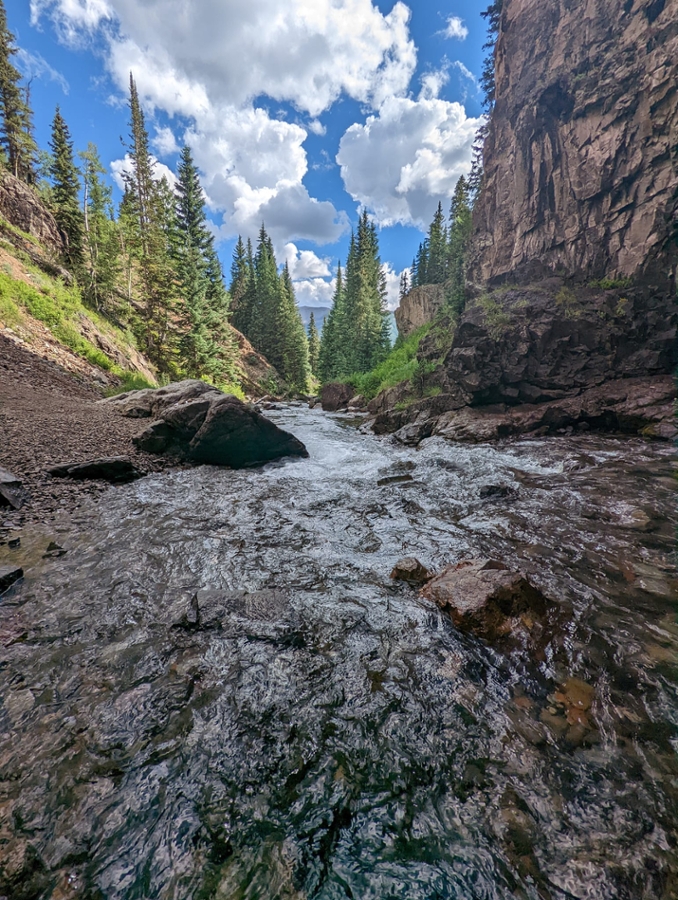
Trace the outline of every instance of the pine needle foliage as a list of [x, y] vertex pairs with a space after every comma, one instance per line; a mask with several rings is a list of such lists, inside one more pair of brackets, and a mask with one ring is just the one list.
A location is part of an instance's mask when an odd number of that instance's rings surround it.
[[4, 1], [0, 0], [0, 144], [4, 152], [9, 170], [14, 176], [30, 184], [36, 181], [36, 163], [37, 147], [33, 137], [32, 117], [27, 88], [21, 86], [21, 76], [11, 60], [17, 52], [14, 35], [9, 31]]

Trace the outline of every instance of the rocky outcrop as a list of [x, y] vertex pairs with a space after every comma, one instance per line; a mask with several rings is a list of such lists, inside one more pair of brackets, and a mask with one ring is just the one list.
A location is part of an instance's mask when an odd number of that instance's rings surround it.
[[554, 273], [583, 279], [629, 276], [664, 292], [673, 288], [678, 247], [672, 238], [678, 214], [678, 9], [674, 0], [555, 0], [504, 0], [496, 53], [496, 101], [484, 150], [484, 189], [474, 212], [474, 247], [470, 269], [472, 280], [481, 285]]
[[422, 400], [403, 410], [389, 410], [378, 414], [370, 424], [376, 434], [392, 434], [401, 443], [413, 445], [435, 434], [458, 442], [483, 443], [521, 434], [544, 435], [566, 434], [588, 430], [636, 435], [662, 440], [673, 440], [678, 434], [676, 383], [671, 375], [644, 379], [622, 379], [605, 383], [568, 398], [538, 404], [466, 406], [452, 395], [440, 395], [430, 400]]
[[236, 398], [199, 381], [189, 380], [169, 385], [157, 391], [135, 391], [103, 402], [113, 405], [122, 415], [139, 418], [150, 417], [155, 418], [143, 432], [133, 439], [138, 449], [152, 453], [166, 453], [201, 463], [239, 468], [260, 465], [285, 456], [307, 457], [308, 453], [303, 443]]
[[322, 386], [321, 400], [322, 410], [332, 412], [347, 408], [355, 392], [354, 388], [350, 385], [339, 382], [332, 382]]
[[445, 294], [444, 285], [425, 285], [411, 290], [401, 299], [400, 306], [396, 309], [394, 314], [398, 331], [401, 336], [406, 337], [433, 320], [444, 304]]
[[607, 380], [667, 374], [674, 371], [678, 358], [678, 309], [674, 298], [659, 295], [649, 296], [640, 288], [606, 289], [567, 286], [556, 278], [524, 289], [513, 289], [482, 296], [468, 305], [455, 332], [450, 348], [442, 357], [434, 339], [423, 341], [419, 356], [440, 363], [431, 382], [468, 405], [536, 403], [565, 398]]
[[55, 256], [61, 255], [64, 250], [64, 241], [53, 215], [30, 187], [6, 171], [0, 171], [0, 214], [13, 226], [30, 235]]

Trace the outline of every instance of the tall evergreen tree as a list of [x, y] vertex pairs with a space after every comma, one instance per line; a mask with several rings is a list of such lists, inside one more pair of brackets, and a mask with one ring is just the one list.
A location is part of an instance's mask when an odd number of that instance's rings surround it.
[[193, 161], [189, 146], [185, 146], [181, 152], [176, 190], [175, 226], [176, 234], [174, 245], [179, 291], [183, 300], [184, 325], [179, 347], [181, 360], [187, 372], [195, 377], [208, 375], [216, 379], [234, 375], [234, 349], [228, 324], [228, 297], [223, 282], [223, 275], [214, 245], [214, 239], [207, 226], [204, 197], [198, 171]]
[[312, 374], [317, 377], [319, 372], [320, 339], [315, 321], [315, 316], [311, 310], [308, 331], [308, 349], [309, 363]]
[[427, 283], [434, 284], [440, 284], [445, 281], [447, 273], [448, 239], [442, 204], [440, 201], [428, 232], [428, 250]]
[[27, 183], [34, 183], [36, 179], [35, 163], [37, 148], [33, 137], [32, 122], [32, 113], [29, 101], [28, 89], [21, 89], [21, 75], [12, 63], [12, 58], [17, 52], [14, 35], [9, 31], [4, 3], [0, 0], [0, 144], [4, 151], [10, 172]]
[[104, 183], [101, 176], [107, 174], [100, 161], [96, 146], [90, 143], [87, 150], [80, 153], [83, 166], [83, 191], [84, 261], [83, 288], [86, 299], [100, 311], [112, 311], [112, 304], [122, 272], [120, 234], [114, 216], [111, 188]]
[[149, 140], [134, 78], [130, 72], [130, 135], [129, 156], [132, 170], [125, 176], [126, 188], [125, 204], [128, 229], [126, 238], [130, 253], [135, 255], [138, 262], [141, 290], [143, 294], [142, 304], [143, 326], [140, 330], [140, 339], [145, 350], [162, 371], [173, 371], [175, 362], [170, 332], [173, 311], [177, 297], [177, 287], [173, 263], [174, 201], [168, 185], [153, 179], [154, 163], [149, 150]]
[[354, 372], [367, 372], [384, 358], [390, 347], [390, 332], [385, 304], [386, 286], [379, 255], [378, 240], [375, 227], [365, 211], [360, 219], [356, 235], [352, 235], [346, 266], [345, 291], [334, 316], [329, 315], [327, 337], [323, 329], [323, 343], [329, 342], [321, 367], [325, 378], [344, 377]]
[[410, 289], [408, 273], [407, 269], [404, 269], [401, 275], [399, 289], [399, 299], [402, 300], [406, 296]]
[[[248, 238], [243, 262], [234, 255], [231, 271], [232, 279], [230, 291], [232, 299], [232, 325], [247, 337], [252, 333], [252, 316], [256, 301], [256, 285], [252, 241]], [[239, 236], [239, 244], [242, 245], [242, 240]], [[239, 249], [236, 245], [236, 255]], [[233, 302], [234, 297], [238, 298]]]
[[239, 234], [238, 239], [233, 255], [231, 267], [231, 280], [229, 289], [230, 299], [230, 310], [233, 317], [239, 308], [247, 290], [248, 281], [249, 277], [247, 253], [242, 237]]
[[492, 0], [489, 6], [481, 14], [486, 20], [488, 24], [488, 39], [482, 48], [488, 51], [484, 61], [480, 80], [480, 84], [484, 97], [484, 104], [489, 113], [494, 106], [496, 93], [495, 74], [495, 51], [497, 37], [499, 33], [504, 0]]
[[472, 229], [471, 211], [468, 182], [463, 175], [458, 180], [452, 200], [450, 214], [448, 256], [448, 267], [449, 279], [446, 292], [448, 303], [456, 313], [460, 313], [464, 307], [465, 299], [465, 268], [467, 251]]
[[303, 393], [308, 391], [310, 370], [308, 341], [296, 300], [288, 265], [286, 262], [280, 280], [281, 301], [279, 307], [278, 340], [282, 346], [282, 362], [279, 369], [285, 380], [297, 390]]
[[341, 264], [338, 265], [336, 284], [331, 308], [323, 323], [318, 366], [320, 381], [325, 382], [330, 381], [338, 376], [340, 372], [344, 372], [346, 367], [342, 352], [342, 343], [341, 338], [345, 324], [345, 294], [343, 274]]
[[66, 261], [76, 274], [81, 274], [84, 258], [83, 239], [84, 223], [79, 201], [80, 185], [79, 173], [75, 163], [72, 141], [68, 127], [57, 105], [52, 125], [50, 148], [52, 152], [50, 171], [52, 181], [51, 202], [57, 225], [64, 236], [66, 245], [65, 254]]

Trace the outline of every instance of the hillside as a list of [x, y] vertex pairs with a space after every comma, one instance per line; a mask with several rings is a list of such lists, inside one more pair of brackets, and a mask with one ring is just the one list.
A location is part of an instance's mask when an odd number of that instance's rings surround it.
[[[157, 383], [157, 370], [139, 350], [132, 333], [84, 304], [80, 292], [71, 275], [59, 261], [64, 248], [63, 240], [53, 216], [30, 188], [6, 172], [0, 172], [0, 333], [9, 341], [29, 352], [54, 363], [83, 382], [106, 393], [131, 386], [151, 386]], [[280, 381], [277, 373], [240, 333], [231, 329], [238, 351], [236, 390], [254, 398], [268, 392]]]

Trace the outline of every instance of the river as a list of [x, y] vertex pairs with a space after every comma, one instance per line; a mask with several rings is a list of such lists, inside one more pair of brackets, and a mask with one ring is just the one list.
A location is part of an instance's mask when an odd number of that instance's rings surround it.
[[[49, 530], [25, 530], [19, 550], [0, 546], [0, 559], [23, 563], [26, 581], [0, 601], [2, 660], [0, 667], [0, 895], [10, 899], [297, 900], [444, 900], [669, 900], [678, 896], [678, 627], [676, 613], [674, 450], [668, 445], [593, 436], [561, 437], [473, 447], [432, 438], [413, 450], [359, 431], [359, 420], [289, 405], [268, 415], [304, 441], [311, 456], [240, 473], [208, 467], [157, 475], [108, 491], [99, 502]], [[523, 570], [563, 612], [561, 642], [538, 662], [519, 652], [502, 653], [455, 629], [447, 616], [388, 574], [401, 556], [416, 556], [433, 570], [467, 557], [495, 557]], [[570, 677], [593, 687], [593, 739], [569, 742], [549, 717], [555, 691]], [[180, 628], [197, 588], [234, 593], [212, 628]], [[69, 551], [59, 558], [42, 558], [50, 539]]]

